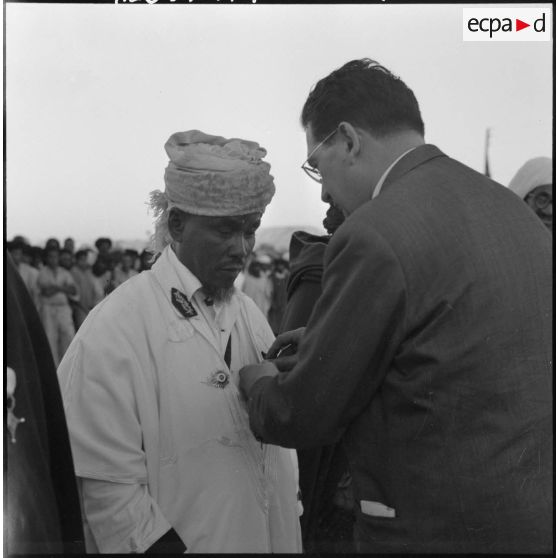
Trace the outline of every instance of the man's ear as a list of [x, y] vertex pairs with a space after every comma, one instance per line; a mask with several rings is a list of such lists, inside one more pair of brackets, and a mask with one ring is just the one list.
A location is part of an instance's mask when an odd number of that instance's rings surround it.
[[185, 224], [186, 216], [184, 212], [176, 208], [171, 208], [168, 217], [168, 228], [170, 235], [174, 241], [180, 242], [182, 238], [183, 233]]
[[346, 144], [346, 148], [347, 154], [354, 157], [360, 153], [362, 147], [360, 134], [354, 126], [348, 122], [342, 121], [338, 126], [340, 134]]

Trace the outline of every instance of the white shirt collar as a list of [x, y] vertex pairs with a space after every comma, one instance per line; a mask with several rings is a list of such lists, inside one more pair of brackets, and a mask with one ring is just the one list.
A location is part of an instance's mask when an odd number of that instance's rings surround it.
[[227, 304], [220, 302], [215, 302], [211, 307], [204, 303], [206, 296], [202, 290], [202, 285], [198, 278], [179, 260], [171, 245], [167, 245], [161, 254], [160, 259], [164, 259], [165, 263], [173, 269], [179, 282], [182, 291], [190, 301], [195, 300], [200, 308], [205, 309], [206, 307], [210, 309], [210, 314], [218, 319], [222, 313], [223, 309]]
[[190, 299], [192, 299], [193, 295], [203, 286], [197, 277], [180, 261], [171, 246], [172, 245], [167, 245], [164, 249], [160, 257], [165, 259], [167, 264], [172, 268], [175, 273], [184, 293]]
[[398, 162], [407, 154], [417, 147], [413, 147], [403, 153], [393, 161], [391, 165], [387, 168], [380, 178], [375, 187], [371, 199], [376, 198], [380, 193], [384, 183], [389, 173]]

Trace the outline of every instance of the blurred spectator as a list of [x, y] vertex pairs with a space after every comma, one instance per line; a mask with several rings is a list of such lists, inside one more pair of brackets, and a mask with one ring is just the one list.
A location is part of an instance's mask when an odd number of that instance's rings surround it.
[[71, 304], [74, 324], [76, 331], [78, 330], [90, 311], [95, 305], [97, 301], [97, 292], [93, 275], [88, 260], [88, 250], [79, 250], [75, 255], [75, 264], [72, 268], [71, 273], [79, 292], [79, 300], [75, 301]]
[[95, 246], [98, 250], [98, 254], [103, 257], [109, 257], [112, 246], [112, 242], [110, 238], [106, 237], [99, 237], [95, 242]]
[[59, 266], [59, 250], [55, 248], [45, 249], [46, 265], [39, 271], [38, 282], [41, 304], [41, 317], [51, 348], [56, 367], [58, 365], [75, 333], [72, 316], [72, 312], [68, 297], [78, 298], [78, 291], [72, 276], [68, 271]]
[[27, 242], [23, 242], [22, 247], [23, 245], [22, 254], [22, 262], [30, 266], [32, 266], [32, 262], [33, 258], [32, 253], [32, 248]]
[[15, 267], [19, 273], [36, 307], [39, 308], [40, 302], [38, 286], [37, 282], [39, 271], [24, 261], [26, 252], [29, 261], [30, 247], [20, 240], [14, 240], [9, 242], [7, 246]]
[[509, 189], [515, 193], [526, 202], [537, 215], [546, 227], [553, 233], [553, 192], [552, 159], [545, 157], [538, 157], [529, 160], [520, 168], [512, 179], [509, 185]]
[[68, 271], [72, 269], [74, 262], [73, 253], [65, 248], [59, 251], [59, 266]]
[[52, 237], [48, 239], [47, 240], [45, 244], [45, 251], [48, 249], [53, 248], [60, 249], [60, 242], [55, 238]]
[[[352, 507], [351, 477], [348, 471], [348, 462], [342, 446], [339, 442], [331, 445], [297, 451], [299, 463], [299, 481], [304, 511], [301, 520], [303, 546], [306, 553], [347, 552], [355, 552], [352, 540], [352, 533], [354, 518]], [[296, 231], [291, 238], [290, 249], [290, 274], [287, 285], [287, 305], [280, 331], [287, 331], [306, 326], [315, 304], [321, 293], [324, 253], [331, 237], [344, 220], [342, 212], [334, 205], [330, 205], [323, 223], [328, 235], [318, 236], [302, 231]]]
[[115, 264], [114, 258], [111, 252], [112, 244], [112, 240], [107, 237], [98, 237], [95, 242], [95, 246], [98, 252], [95, 263], [93, 265], [92, 269], [95, 280], [97, 292], [97, 302], [113, 290], [112, 274]]
[[30, 265], [39, 271], [44, 265], [43, 258], [43, 249], [39, 246], [31, 246], [29, 250], [30, 256]]
[[271, 306], [271, 302], [273, 290], [273, 285], [270, 277], [271, 271], [272, 259], [266, 254], [254, 254], [254, 257], [248, 266], [242, 287], [242, 291], [252, 299], [267, 318]]
[[81, 516], [74, 470], [63, 406], [55, 368], [48, 342], [35, 307], [9, 258], [7, 257], [5, 271], [6, 287], [6, 330], [5, 361], [7, 366], [5, 392], [4, 456], [4, 551], [6, 556], [39, 554], [44, 556], [61, 553], [81, 555], [85, 552]]
[[73, 238], [69, 237], [64, 240], [63, 248], [68, 251], [73, 255], [75, 251], [75, 243]]
[[92, 267], [93, 282], [95, 290], [95, 304], [101, 301], [111, 289], [112, 273], [109, 266], [109, 262], [110, 258], [98, 256]]
[[17, 235], [13, 237], [13, 242], [18, 242], [27, 245], [29, 245], [29, 242], [27, 238], [21, 235]]
[[138, 256], [137, 251], [130, 249], [126, 249], [122, 255], [121, 262], [114, 268], [113, 277], [113, 288], [117, 287], [131, 277], [138, 273], [135, 269], [136, 260]]

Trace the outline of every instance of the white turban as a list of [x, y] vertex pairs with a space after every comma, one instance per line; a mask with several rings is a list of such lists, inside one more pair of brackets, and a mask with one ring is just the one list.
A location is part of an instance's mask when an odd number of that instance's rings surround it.
[[156, 215], [155, 250], [159, 251], [170, 242], [167, 225], [168, 211], [174, 206], [190, 214], [212, 216], [234, 216], [257, 212], [263, 212], [275, 193], [273, 178], [270, 173], [270, 165], [261, 159], [268, 153], [258, 143], [237, 138], [229, 139], [204, 133], [197, 130], [174, 133], [165, 144], [165, 149], [170, 159], [164, 175], [165, 191], [156, 190], [150, 193], [150, 205]]
[[509, 185], [509, 189], [516, 193], [523, 200], [530, 191], [539, 186], [553, 183], [552, 170], [552, 160], [548, 157], [538, 157], [529, 160], [520, 168], [512, 179]]

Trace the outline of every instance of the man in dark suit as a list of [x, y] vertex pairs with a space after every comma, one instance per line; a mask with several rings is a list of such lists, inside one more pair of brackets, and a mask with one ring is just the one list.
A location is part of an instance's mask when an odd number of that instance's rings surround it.
[[306, 131], [309, 156], [302, 168], [322, 184], [322, 200], [334, 202], [348, 217], [326, 247], [322, 293], [306, 329], [280, 335], [268, 354], [273, 358], [288, 342], [298, 349], [295, 357], [285, 357], [241, 370], [241, 386], [247, 398], [252, 429], [265, 442], [300, 448], [332, 443], [342, 437], [352, 474], [356, 514], [355, 539], [358, 552], [429, 553], [552, 553], [553, 544], [553, 409], [552, 394], [553, 328], [552, 237], [533, 212], [511, 191], [424, 143], [424, 126], [413, 91], [389, 71], [369, 59], [351, 61], [317, 83], [307, 99], [301, 119]]

